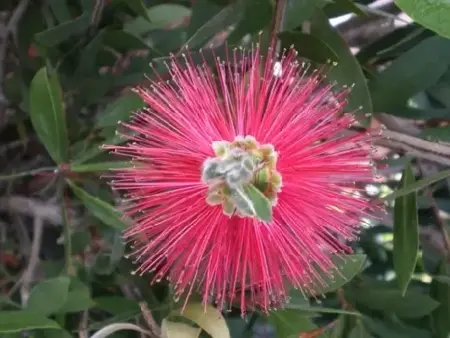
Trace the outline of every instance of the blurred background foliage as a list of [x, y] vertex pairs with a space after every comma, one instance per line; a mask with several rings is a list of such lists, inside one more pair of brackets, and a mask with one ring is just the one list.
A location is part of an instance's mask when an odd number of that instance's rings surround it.
[[[0, 190], [0, 337], [214, 337], [253, 337], [448, 338], [450, 330], [449, 219], [450, 205], [450, 5], [447, 0], [352, 1], [346, 0], [2, 0], [0, 4]], [[125, 141], [116, 135], [117, 122], [126, 119], [144, 104], [129, 88], [144, 82], [152, 67], [167, 76], [164, 64], [171, 52], [178, 57], [188, 45], [194, 60], [200, 60], [198, 49], [203, 47], [206, 61], [213, 62], [213, 54], [222, 56], [227, 48], [251, 45], [262, 31], [262, 43], [266, 43], [275, 28], [284, 47], [294, 44], [301, 57], [316, 65], [331, 61], [338, 63], [330, 68], [328, 78], [340, 85], [353, 85], [348, 110], [356, 109], [366, 117], [359, 129], [383, 130], [375, 142], [374, 160], [380, 167], [376, 182], [360, 187], [376, 203], [385, 203], [388, 211], [376, 221], [366, 220], [359, 243], [353, 243], [356, 254], [336, 261], [341, 273], [332, 278], [324, 276], [330, 282], [314, 297], [307, 299], [293, 289], [291, 301], [285, 309], [276, 311], [267, 317], [259, 313], [250, 313], [243, 319], [238, 309], [222, 314], [210, 307], [206, 313], [193, 301], [181, 319], [169, 287], [165, 284], [150, 285], [148, 276], [133, 276], [133, 263], [124, 258], [129, 249], [122, 243], [121, 232], [127, 224], [116, 210], [120, 196], [109, 188], [103, 175], [111, 168], [127, 165], [103, 150], [102, 144], [118, 144]]]

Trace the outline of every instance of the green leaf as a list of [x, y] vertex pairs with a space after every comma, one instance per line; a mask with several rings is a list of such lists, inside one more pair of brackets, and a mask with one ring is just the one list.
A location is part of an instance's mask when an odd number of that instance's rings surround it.
[[[116, 50], [122, 53], [126, 53], [130, 51], [130, 49], [141, 49], [147, 51], [149, 47], [144, 40], [125, 31], [121, 30], [116, 30], [108, 29], [103, 36], [103, 44]], [[133, 67], [134, 63], [136, 63], [140, 58], [134, 58], [132, 63], [127, 66], [126, 72], [129, 72], [129, 68]], [[112, 79], [117, 80], [122, 77], [113, 76]]]
[[377, 337], [384, 338], [384, 337], [391, 338], [432, 338], [428, 330], [420, 329], [414, 326], [406, 325], [402, 322], [398, 320], [388, 318], [378, 319], [375, 317], [363, 317], [362, 320], [366, 328]]
[[450, 176], [450, 170], [445, 170], [435, 174], [429, 176], [425, 178], [414, 182], [398, 189], [384, 198], [387, 200], [392, 200], [392, 199], [408, 195], [412, 192], [417, 191], [423, 189], [436, 182], [446, 178]]
[[38, 43], [47, 47], [52, 47], [56, 46], [70, 38], [70, 37], [84, 33], [89, 28], [90, 24], [91, 18], [89, 14], [83, 14], [77, 18], [60, 24], [54, 27], [48, 29], [35, 35], [35, 39]]
[[437, 276], [433, 276], [433, 280], [437, 280], [435, 281], [446, 284], [450, 286], [450, 276], [436, 275]]
[[132, 113], [144, 108], [145, 104], [139, 95], [133, 92], [129, 92], [112, 103], [107, 106], [103, 112], [98, 115], [96, 119], [95, 128], [103, 128], [111, 126], [116, 126], [119, 121], [127, 121]]
[[115, 315], [119, 315], [125, 313], [129, 313], [133, 314], [134, 313], [138, 314], [140, 312], [140, 308], [137, 302], [133, 300], [118, 296], [104, 296], [102, 297], [98, 297], [94, 299], [97, 308], [112, 314]]
[[201, 328], [195, 328], [185, 323], [169, 321], [165, 317], [162, 321], [161, 327], [162, 337], [167, 338], [198, 338], [201, 332]]
[[65, 302], [61, 309], [60, 308], [59, 313], [73, 313], [82, 311], [90, 308], [96, 305], [95, 304], [91, 297], [89, 288], [84, 284], [76, 279], [73, 280]]
[[25, 330], [39, 329], [54, 328], [59, 328], [59, 325], [54, 321], [47, 318], [43, 314], [26, 311], [0, 311], [0, 332], [3, 333], [21, 332]]
[[112, 261], [111, 256], [106, 253], [102, 252], [96, 255], [92, 266], [92, 270], [98, 275], [102, 275], [106, 276], [111, 275], [114, 271], [116, 266], [115, 262]]
[[406, 101], [421, 91], [436, 83], [448, 68], [449, 61], [447, 57], [450, 53], [450, 41], [437, 36], [423, 40], [413, 48], [400, 56], [387, 68], [379, 74], [369, 84], [375, 111], [382, 112], [404, 106]]
[[124, 24], [124, 31], [137, 35], [145, 34], [151, 30], [156, 29], [162, 29], [167, 28], [167, 26], [173, 23], [178, 23], [182, 22], [185, 18], [189, 17], [191, 13], [190, 9], [184, 6], [177, 4], [172, 4], [170, 3], [157, 5], [151, 7], [147, 10], [147, 14], [150, 18], [151, 23], [142, 18], [137, 18], [133, 21], [128, 22]]
[[[311, 34], [321, 40], [333, 49], [339, 57], [339, 63], [328, 72], [327, 77], [330, 81], [336, 81], [340, 87], [344, 85], [350, 86], [355, 85], [348, 97], [349, 102], [347, 108], [350, 110], [358, 110], [357, 114], [365, 114], [367, 115], [372, 113], [372, 104], [371, 99], [365, 78], [361, 68], [358, 62], [351, 52], [345, 41], [335, 29], [330, 24], [329, 20], [322, 11], [317, 10], [311, 21]], [[369, 117], [364, 122], [369, 123]]]
[[285, 338], [294, 335], [298, 337], [301, 333], [317, 329], [317, 326], [308, 318], [303, 316], [299, 311], [293, 310], [281, 310], [272, 312], [269, 317], [269, 323], [273, 325], [277, 333], [276, 337]]
[[222, 8], [213, 4], [206, 0], [199, 0], [194, 3], [193, 12], [188, 30], [189, 38], [184, 45], [189, 47], [191, 49], [200, 48], [211, 38], [224, 30], [224, 28], [236, 23], [240, 18], [241, 11], [243, 10], [241, 1]]
[[149, 21], [151, 21], [151, 19], [149, 15], [148, 14], [147, 9], [143, 1], [144, 0], [123, 0], [122, 2], [127, 6], [136, 14], [144, 18]]
[[75, 158], [71, 165], [76, 166], [80, 165], [96, 157], [107, 150], [101, 146], [105, 145], [118, 145], [123, 143], [127, 141], [127, 139], [122, 137], [119, 135], [114, 135], [114, 137], [107, 139], [101, 143], [94, 144], [87, 150], [75, 155], [74, 158]]
[[265, 222], [272, 222], [272, 206], [270, 201], [252, 184], [248, 184], [244, 186], [244, 190], [247, 196], [251, 202], [253, 211], [256, 217], [261, 220]]
[[345, 337], [346, 331], [347, 325], [348, 327], [349, 318], [346, 316], [341, 315], [337, 317], [333, 326], [330, 331], [331, 331], [329, 337], [332, 338], [341, 338]]
[[428, 128], [421, 132], [420, 136], [425, 139], [431, 141], [446, 142], [450, 142], [450, 126], [444, 126], [442, 127]]
[[231, 44], [239, 42], [242, 37], [247, 34], [251, 34], [256, 33], [266, 27], [272, 19], [274, 6], [272, 0], [246, 0], [241, 2], [243, 6], [242, 11], [242, 15], [240, 20], [237, 24], [235, 28], [228, 38], [228, 40]]
[[[407, 288], [415, 269], [418, 256], [419, 244], [419, 231], [417, 203], [417, 193], [414, 191], [406, 195], [395, 199], [394, 214], [393, 263], [396, 274], [396, 278], [399, 289], [403, 295], [406, 293]], [[415, 182], [414, 174], [411, 163], [408, 163], [403, 174], [400, 186], [403, 188], [407, 187]]]
[[288, 45], [293, 45], [295, 49], [299, 54], [301, 56], [313, 61], [321, 63], [325, 63], [329, 61], [337, 61], [340, 59], [337, 55], [329, 46], [319, 39], [312, 35], [299, 32], [295, 31], [286, 31], [278, 34], [278, 36], [282, 41], [284, 43]]
[[283, 30], [289, 31], [298, 27], [306, 20], [312, 17], [312, 16], [317, 9], [325, 6], [329, 1], [327, 0], [318, 0], [314, 1], [306, 0], [286, 0], [286, 8], [284, 20], [283, 25]]
[[369, 44], [363, 47], [357, 52], [356, 56], [360, 64], [372, 63], [375, 60], [379, 60], [379, 55], [385, 53], [412, 40], [423, 33], [423, 28], [414, 24], [399, 28], [389, 33]]
[[37, 336], [34, 338], [74, 338], [68, 331], [61, 329], [42, 329], [44, 330], [40, 330], [37, 332]]
[[415, 21], [427, 28], [434, 31], [443, 37], [450, 38], [450, 2], [447, 0], [434, 0], [430, 1], [418, 0], [395, 0], [396, 5], [399, 7]]
[[225, 320], [222, 314], [216, 309], [210, 305], [205, 305], [198, 303], [191, 303], [186, 306], [182, 312], [178, 310], [174, 311], [172, 314], [182, 316], [194, 322], [212, 337], [217, 338], [230, 338], [230, 334]]
[[369, 16], [352, 0], [334, 0], [334, 1], [337, 6], [350, 12], [352, 12], [358, 15], [363, 16]]
[[53, 13], [59, 22], [62, 22], [69, 21], [71, 18], [70, 10], [66, 1], [58, 0], [46, 0], [49, 5]]
[[44, 316], [46, 316], [58, 312], [66, 302], [69, 290], [70, 279], [67, 277], [56, 277], [58, 278], [49, 279], [42, 282], [33, 287], [28, 300], [26, 310]]
[[95, 304], [91, 298], [89, 290], [84, 290], [78, 289], [80, 290], [74, 290], [69, 292], [67, 300], [63, 307], [60, 309], [60, 313], [74, 313], [82, 311], [93, 307]]
[[343, 286], [351, 280], [362, 270], [364, 263], [366, 259], [366, 256], [361, 254], [357, 254], [353, 255], [348, 255], [332, 256], [331, 259], [335, 265], [336, 269], [334, 276], [330, 276], [329, 273], [325, 273], [319, 270], [317, 272], [319, 276], [315, 278], [319, 279], [316, 284], [315, 294], [323, 294], [335, 291]]
[[[90, 0], [79, 0], [80, 4], [82, 8], [82, 11], [88, 13], [92, 14], [95, 8], [96, 3]], [[115, 1], [113, 0], [110, 2]]]
[[121, 214], [112, 206], [104, 201], [89, 194], [84, 190], [78, 187], [73, 183], [71, 181], [67, 181], [71, 187], [74, 193], [83, 203], [86, 207], [93, 215], [104, 223], [104, 224], [116, 229], [121, 230], [125, 229], [126, 225], [121, 219]]
[[408, 290], [404, 295], [398, 290], [390, 288], [382, 288], [371, 285], [367, 285], [363, 284], [356, 287], [348, 288], [345, 291], [345, 296], [348, 301], [351, 302], [362, 305], [370, 309], [384, 312], [388, 314], [395, 314], [400, 317], [405, 319], [412, 318], [419, 318], [429, 314], [438, 307], [439, 303], [427, 295], [416, 291]]
[[361, 321], [358, 321], [356, 325], [350, 332], [348, 338], [372, 338], [373, 336], [366, 330]]
[[[450, 285], [449, 281], [443, 282], [435, 277], [431, 285], [430, 295], [437, 301], [441, 303], [439, 305], [432, 313], [432, 319], [433, 329], [436, 335], [435, 338], [448, 338], [450, 331]], [[440, 264], [439, 273], [448, 278], [448, 273], [445, 261]]]
[[34, 128], [39, 138], [55, 162], [59, 164], [67, 161], [68, 157], [68, 140], [62, 90], [61, 90], [57, 75], [54, 71], [43, 67], [37, 72], [32, 81], [30, 87], [30, 117]]
[[96, 71], [95, 67], [96, 67], [97, 56], [103, 47], [103, 39], [107, 31], [108, 30], [101, 30], [83, 49], [79, 55], [79, 59], [77, 67], [74, 76], [79, 79], [83, 80], [85, 76], [88, 76], [92, 74], [92, 72]]
[[130, 162], [128, 161], [112, 161], [108, 162], [89, 163], [83, 164], [75, 164], [70, 167], [71, 172], [79, 172], [77, 173], [86, 172], [97, 172], [108, 171], [113, 169], [126, 168], [131, 166]]
[[359, 312], [344, 310], [333, 308], [324, 307], [316, 306], [310, 306], [290, 304], [286, 304], [284, 309], [295, 310], [300, 314], [305, 317], [309, 317], [317, 315], [318, 313], [323, 314], [339, 314], [360, 317], [361, 315]]

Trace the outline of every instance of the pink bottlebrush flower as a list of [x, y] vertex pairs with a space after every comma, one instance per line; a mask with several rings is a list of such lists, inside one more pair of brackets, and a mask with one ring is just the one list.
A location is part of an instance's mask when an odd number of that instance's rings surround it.
[[296, 51], [290, 49], [277, 58], [270, 47], [266, 58], [262, 57], [258, 46], [248, 51], [236, 49], [222, 62], [218, 57], [214, 68], [205, 64], [195, 65], [188, 52], [183, 63], [172, 57], [169, 65], [170, 81], [152, 81], [149, 87], [135, 89], [148, 106], [134, 115], [132, 121], [122, 124], [135, 136], [126, 136], [132, 141], [123, 146], [108, 146], [113, 152], [131, 157], [133, 165], [114, 173], [113, 187], [127, 192], [128, 202], [126, 213], [136, 222], [126, 233], [126, 237], [132, 240], [139, 273], [153, 272], [154, 283], [166, 278], [173, 286], [176, 298], [182, 296], [188, 299], [193, 292], [200, 292], [205, 303], [213, 301], [222, 309], [229, 304], [239, 304], [242, 312], [254, 306], [266, 312], [287, 300], [291, 285], [311, 295], [321, 281], [318, 271], [332, 274], [335, 268], [329, 255], [352, 252], [341, 240], [356, 240], [361, 217], [369, 215], [373, 207], [357, 190], [354, 181], [372, 181], [374, 174], [371, 158], [370, 136], [365, 133], [346, 133], [346, 128], [355, 122], [354, 116], [342, 113], [346, 103], [347, 88], [334, 93], [332, 85], [326, 84], [320, 71], [309, 71], [308, 66], [296, 61]]

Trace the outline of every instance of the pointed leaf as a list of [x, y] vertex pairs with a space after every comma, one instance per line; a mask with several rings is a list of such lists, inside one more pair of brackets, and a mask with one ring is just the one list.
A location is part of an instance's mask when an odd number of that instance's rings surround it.
[[191, 9], [179, 4], [169, 3], [163, 3], [165, 4], [154, 5], [146, 10], [151, 22], [141, 17], [139, 17], [132, 21], [124, 23], [124, 31], [138, 36], [146, 33], [153, 29], [163, 29], [174, 23], [180, 23], [191, 15]]
[[274, 3], [270, 0], [247, 0], [245, 1], [241, 1], [242, 5], [242, 15], [234, 30], [232, 32], [228, 38], [228, 40], [231, 44], [239, 42], [245, 34], [251, 34], [256, 33], [261, 30], [265, 28], [270, 22], [273, 16]]
[[78, 187], [70, 181], [68, 182], [74, 193], [83, 203], [89, 211], [106, 225], [108, 225], [116, 229], [121, 230], [125, 229], [126, 225], [121, 219], [121, 214], [112, 206], [106, 202], [102, 200], [91, 195], [84, 190]]
[[27, 311], [35, 313], [43, 316], [47, 316], [55, 313], [61, 309], [66, 302], [69, 290], [70, 279], [67, 277], [58, 277], [51, 279], [45, 280], [34, 286], [30, 294], [26, 307]]
[[[336, 81], [341, 86], [345, 85], [354, 87], [348, 97], [349, 102], [346, 109], [351, 110], [358, 110], [357, 114], [372, 114], [372, 103], [365, 77], [357, 60], [350, 50], [344, 39], [341, 36], [331, 25], [327, 17], [321, 10], [317, 10], [311, 21], [311, 34], [326, 43], [339, 56], [339, 63], [328, 72], [327, 77], [330, 81]], [[367, 124], [370, 119], [368, 118], [364, 120]]]
[[98, 297], [94, 299], [95, 304], [96, 302], [96, 307], [117, 316], [124, 313], [139, 314], [140, 310], [139, 304], [135, 301], [130, 299], [118, 296], [104, 296], [102, 297]]
[[94, 127], [99, 129], [111, 126], [116, 126], [119, 121], [124, 121], [128, 120], [131, 114], [143, 108], [145, 105], [143, 101], [139, 95], [133, 92], [129, 92], [107, 106], [104, 111], [97, 116], [97, 120]]
[[147, 14], [147, 9], [143, 1], [144, 0], [123, 0], [122, 2], [126, 5], [136, 14], [144, 18], [149, 21], [151, 21], [151, 19], [148, 13]]
[[437, 276], [433, 276], [433, 280], [435, 280], [441, 283], [446, 284], [450, 286], [450, 276], [436, 275]]
[[387, 200], [391, 200], [400, 197], [405, 196], [413, 192], [423, 189], [436, 182], [446, 178], [450, 177], [450, 170], [445, 170], [438, 173], [417, 181], [415, 181], [405, 186], [398, 189], [384, 198]]
[[294, 29], [298, 27], [306, 20], [312, 17], [312, 16], [317, 9], [325, 6], [329, 1], [327, 0], [317, 0], [313, 1], [307, 0], [286, 0], [286, 6], [285, 15], [283, 25], [283, 30], [290, 30]]
[[358, 321], [355, 327], [351, 330], [349, 334], [349, 338], [371, 338], [373, 337], [366, 329], [361, 321]]
[[48, 0], [49, 7], [50, 7], [53, 13], [59, 22], [69, 21], [71, 18], [69, 7], [66, 1], [56, 0]]
[[317, 282], [317, 286], [315, 290], [315, 294], [323, 294], [335, 291], [343, 286], [351, 280], [362, 270], [364, 263], [366, 259], [366, 256], [361, 254], [354, 254], [356, 255], [351, 255], [333, 256], [331, 259], [335, 265], [336, 269], [333, 276], [326, 274], [321, 271], [317, 271], [320, 276], [320, 280]]
[[83, 172], [95, 172], [108, 171], [113, 169], [126, 168], [131, 166], [130, 162], [128, 161], [112, 161], [110, 162], [87, 163], [85, 164], [75, 164], [70, 167], [71, 171], [80, 173]]
[[289, 337], [292, 335], [299, 337], [301, 333], [317, 329], [317, 326], [313, 323], [311, 319], [303, 316], [300, 311], [293, 310], [287, 309], [289, 310], [283, 310], [271, 312], [269, 318], [269, 322], [274, 326], [277, 333], [276, 337]]
[[[39, 331], [39, 335], [36, 335], [36, 338], [43, 338], [41, 337], [50, 338], [73, 338], [75, 337], [66, 330], [60, 329], [44, 329]], [[4, 338], [8, 338], [6, 337], [1, 337]]]
[[244, 190], [248, 197], [252, 203], [253, 209], [257, 218], [265, 222], [272, 222], [272, 206], [270, 201], [253, 185], [249, 183], [249, 185], [244, 186]]
[[[417, 197], [415, 191], [407, 195], [399, 197], [395, 200], [394, 215], [393, 263], [396, 274], [398, 286], [404, 296], [406, 290], [416, 266], [419, 246], [418, 224], [417, 203]], [[410, 162], [405, 169], [400, 187], [404, 188], [411, 184], [415, 181], [412, 167]]]
[[47, 318], [42, 314], [26, 311], [0, 311], [0, 332], [5, 333], [22, 332], [26, 330], [38, 329], [53, 328], [60, 328], [58, 324], [54, 321]]
[[415, 21], [427, 28], [434, 31], [443, 37], [450, 38], [450, 2], [447, 0], [435, 0], [431, 1], [417, 0], [395, 0], [396, 5], [399, 7]]
[[375, 111], [382, 112], [392, 110], [404, 106], [406, 101], [421, 91], [429, 87], [437, 82], [447, 70], [449, 63], [447, 57], [450, 52], [450, 41], [438, 36], [434, 36], [424, 40], [411, 49], [404, 53], [390, 64], [387, 68], [377, 75], [369, 84], [371, 94]]
[[96, 305], [95, 304], [91, 297], [89, 288], [79, 280], [74, 280], [76, 281], [72, 281], [65, 303], [59, 311], [59, 313], [70, 313], [79, 312], [90, 308]]
[[345, 299], [350, 302], [358, 304], [370, 309], [384, 312], [387, 314], [395, 314], [402, 318], [419, 318], [429, 314], [438, 307], [439, 303], [427, 295], [417, 291], [408, 290], [404, 296], [398, 289], [382, 287], [370, 284], [368, 285], [362, 284], [355, 287], [345, 289]]
[[[435, 277], [432, 282], [431, 287], [430, 293], [433, 298], [440, 303], [438, 307], [432, 312], [432, 320], [433, 328], [437, 338], [447, 338], [450, 333], [450, 285], [448, 280], [443, 282], [443, 281]], [[441, 262], [439, 269], [439, 273], [444, 277], [450, 278], [448, 276], [449, 271], [447, 271], [446, 262]]]
[[37, 42], [47, 47], [53, 47], [59, 44], [76, 35], [81, 34], [88, 30], [89, 26], [90, 26], [91, 18], [89, 14], [84, 14], [72, 20], [64, 22], [54, 27], [48, 29], [35, 35], [35, 38]]
[[230, 338], [230, 333], [228, 327], [224, 318], [222, 314], [216, 309], [210, 305], [205, 305], [198, 303], [193, 303], [186, 306], [183, 312], [179, 310], [173, 312], [173, 314], [182, 316], [194, 322], [205, 331], [213, 338]]
[[295, 310], [300, 314], [305, 317], [310, 317], [315, 316], [318, 314], [340, 314], [354, 316], [359, 317], [362, 315], [358, 312], [345, 310], [325, 307], [317, 306], [311, 306], [289, 304], [284, 305], [286, 310]]
[[361, 16], [369, 16], [352, 0], [334, 0], [336, 6], [341, 7], [341, 8], [354, 13]]
[[[241, 2], [237, 2], [221, 8], [221, 7], [213, 4], [207, 0], [197, 0], [193, 7], [193, 13], [188, 31], [191, 35], [184, 45], [189, 47], [191, 49], [202, 47], [211, 38], [224, 30], [224, 28], [236, 23], [236, 21], [240, 19], [240, 14], [242, 13], [243, 7]], [[205, 22], [205, 16], [207, 16], [207, 20]]]
[[284, 43], [288, 45], [293, 45], [295, 49], [299, 54], [301, 56], [313, 61], [321, 63], [325, 63], [328, 61], [338, 61], [339, 58], [335, 52], [325, 43], [323, 41], [312, 35], [299, 32], [295, 31], [286, 31], [278, 34], [278, 36], [282, 41]]
[[30, 117], [34, 128], [39, 138], [45, 146], [50, 155], [57, 164], [66, 162], [68, 158], [68, 140], [62, 90], [61, 90], [57, 75], [54, 71], [43, 67], [37, 72], [32, 81], [30, 87]]
[[108, 139], [107, 139], [100, 143], [94, 144], [86, 150], [82, 152], [78, 153], [74, 155], [75, 159], [72, 163], [72, 166], [80, 165], [102, 154], [107, 150], [101, 146], [105, 145], [118, 145], [126, 142], [128, 140], [120, 135], [115, 135]]

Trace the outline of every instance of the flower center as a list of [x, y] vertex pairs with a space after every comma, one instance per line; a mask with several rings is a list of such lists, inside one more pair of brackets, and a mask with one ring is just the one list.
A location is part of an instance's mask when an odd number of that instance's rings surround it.
[[231, 216], [235, 214], [241, 217], [254, 217], [266, 222], [270, 222], [272, 218], [272, 208], [276, 205], [277, 193], [281, 190], [282, 182], [281, 175], [276, 170], [277, 154], [272, 145], [268, 144], [261, 145], [251, 136], [237, 137], [233, 142], [219, 141], [212, 144], [216, 157], [207, 159], [204, 163], [202, 169], [202, 179], [209, 187], [206, 200], [209, 205], [221, 205], [225, 215]]

